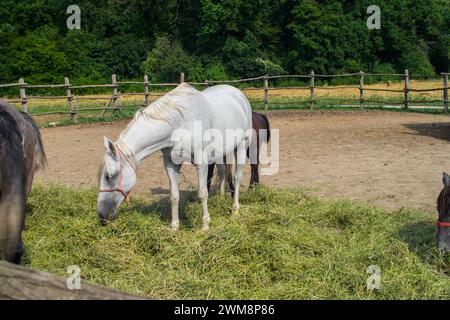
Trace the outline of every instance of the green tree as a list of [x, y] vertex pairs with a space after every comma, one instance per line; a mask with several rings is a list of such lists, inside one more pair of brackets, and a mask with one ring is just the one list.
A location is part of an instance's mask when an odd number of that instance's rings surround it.
[[58, 40], [57, 31], [53, 28], [49, 28], [45, 27], [36, 31], [28, 33], [24, 36], [16, 38], [11, 44], [11, 48], [15, 54], [15, 57], [11, 69], [13, 73], [16, 77], [22, 77], [26, 78], [27, 82], [44, 83], [61, 83], [70, 70], [70, 62], [66, 55], [61, 49], [61, 44]]
[[[79, 79], [97, 81], [110, 81], [110, 75], [115, 72], [121, 79], [141, 77], [144, 68], [155, 81], [178, 81], [180, 71], [185, 72], [189, 80], [202, 81], [206, 78], [212, 79], [255, 76], [270, 73], [309, 73], [312, 69], [320, 73], [390, 70], [401, 72], [407, 67], [413, 74], [431, 74], [449, 71], [450, 32], [450, 0], [355, 0], [351, 1], [329, 0], [163, 0], [78, 0], [82, 15], [81, 20], [82, 30], [66, 30], [66, 8], [73, 3], [69, 0], [2, 0], [0, 11], [0, 82], [10, 82], [23, 75], [29, 81], [60, 81], [64, 75], [69, 75], [72, 81]], [[373, 4], [379, 5], [382, 11], [382, 30], [367, 30], [367, 7]]]
[[201, 64], [198, 60], [187, 53], [186, 52], [179, 41], [171, 41], [168, 36], [161, 36], [156, 41], [155, 46], [142, 64], [142, 70], [149, 76], [152, 81], [161, 82], [175, 82], [179, 81], [181, 72], [185, 72], [188, 80], [193, 81], [202, 81], [204, 77], [203, 69]]

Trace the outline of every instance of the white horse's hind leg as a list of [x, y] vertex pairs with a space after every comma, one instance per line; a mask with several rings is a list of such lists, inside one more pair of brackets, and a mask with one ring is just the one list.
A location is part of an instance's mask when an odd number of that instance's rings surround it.
[[202, 230], [209, 230], [210, 216], [208, 210], [208, 204], [207, 206], [208, 199], [207, 178], [208, 168], [208, 164], [197, 164], [198, 184], [199, 187], [198, 192], [198, 197], [202, 205], [202, 210], [203, 214], [202, 218], [203, 224]]
[[226, 169], [226, 165], [224, 164], [217, 164], [218, 173], [219, 181], [220, 194], [223, 196], [225, 195], [225, 183]]
[[236, 150], [236, 165], [234, 175], [234, 195], [232, 211], [232, 216], [236, 218], [239, 214], [240, 207], [239, 200], [239, 196], [240, 186], [243, 174], [244, 167], [246, 158], [246, 142], [244, 139], [238, 146]]
[[171, 225], [171, 229], [175, 230], [179, 229], [179, 176], [181, 165], [175, 165], [171, 159], [170, 152], [166, 151], [167, 152], [163, 152], [163, 158], [165, 169], [169, 178], [170, 184], [170, 192], [171, 208], [172, 218]]

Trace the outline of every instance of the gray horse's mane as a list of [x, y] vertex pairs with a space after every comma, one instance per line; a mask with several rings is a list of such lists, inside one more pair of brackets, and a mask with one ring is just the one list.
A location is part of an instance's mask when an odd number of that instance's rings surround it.
[[185, 107], [181, 100], [193, 95], [199, 94], [200, 92], [190, 85], [186, 83], [182, 83], [174, 89], [157, 100], [153, 102], [148, 106], [142, 109], [138, 110], [134, 118], [135, 120], [146, 119], [160, 120], [168, 123], [173, 124], [183, 119], [183, 114]]
[[[5, 102], [0, 100], [0, 140], [3, 140], [2, 147], [5, 148], [3, 156], [10, 155], [17, 156], [23, 153], [22, 146], [22, 139], [23, 133], [18, 124], [13, 114], [16, 111]], [[35, 154], [36, 158], [35, 161], [40, 166], [45, 166], [47, 162], [40, 132], [38, 126], [28, 114], [20, 112], [20, 115], [29, 128], [35, 141], [36, 147]]]
[[36, 162], [40, 168], [47, 165], [47, 160], [44, 148], [43, 146], [42, 137], [38, 127], [35, 121], [27, 114], [23, 112], [21, 112], [22, 115], [27, 123], [30, 125], [36, 145], [36, 155], [37, 157]]

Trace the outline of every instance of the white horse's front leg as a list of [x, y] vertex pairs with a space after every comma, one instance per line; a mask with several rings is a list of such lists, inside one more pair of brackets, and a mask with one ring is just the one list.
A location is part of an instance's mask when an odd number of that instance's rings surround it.
[[163, 157], [165, 169], [169, 178], [170, 184], [170, 190], [171, 210], [172, 216], [171, 227], [174, 231], [179, 229], [179, 198], [180, 200], [179, 193], [179, 174], [181, 165], [174, 164], [168, 151], [163, 152]]
[[238, 217], [240, 208], [239, 200], [239, 196], [240, 186], [243, 174], [243, 171], [246, 159], [246, 143], [244, 139], [238, 146], [236, 152], [236, 165], [234, 175], [234, 195], [232, 211], [232, 217]]
[[210, 216], [208, 211], [208, 207], [207, 203], [208, 201], [207, 178], [208, 168], [208, 164], [198, 164], [196, 165], [198, 176], [198, 187], [199, 185], [198, 193], [198, 197], [202, 205], [202, 210], [203, 214], [202, 218], [203, 224], [202, 230], [209, 230]]

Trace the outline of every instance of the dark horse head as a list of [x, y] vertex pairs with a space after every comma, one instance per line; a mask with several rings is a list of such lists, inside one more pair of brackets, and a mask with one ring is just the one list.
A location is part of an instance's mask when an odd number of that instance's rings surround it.
[[21, 236], [24, 226], [24, 215], [25, 205], [31, 188], [35, 170], [41, 165], [45, 165], [46, 159], [39, 130], [34, 121], [27, 115], [9, 106], [4, 102], [0, 101], [0, 260], [4, 259], [10, 262], [19, 263], [22, 255], [22, 241]]
[[442, 249], [446, 250], [450, 250], [450, 196], [450, 177], [447, 173], [443, 173], [443, 181], [444, 187], [440, 193], [437, 202], [437, 207], [439, 215], [437, 226], [437, 236], [438, 246]]

